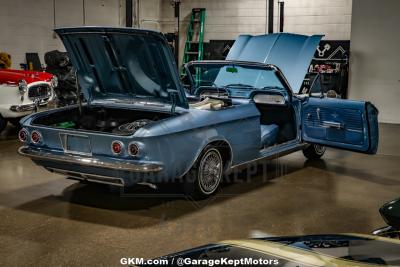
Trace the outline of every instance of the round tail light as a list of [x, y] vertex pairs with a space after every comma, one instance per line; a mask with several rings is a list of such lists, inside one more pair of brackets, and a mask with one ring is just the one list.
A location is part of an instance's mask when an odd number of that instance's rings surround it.
[[130, 145], [129, 143], [128, 151], [131, 156], [135, 156], [139, 154], [139, 148], [137, 144], [133, 143], [131, 143]]
[[36, 144], [40, 142], [41, 140], [41, 134], [39, 132], [35, 131], [34, 130], [31, 134], [31, 139], [34, 144]]
[[113, 154], [114, 154], [118, 155], [122, 153], [123, 149], [123, 144], [119, 141], [113, 141], [111, 147]]
[[26, 142], [28, 138], [28, 133], [25, 129], [21, 129], [18, 134], [19, 140], [22, 142]]

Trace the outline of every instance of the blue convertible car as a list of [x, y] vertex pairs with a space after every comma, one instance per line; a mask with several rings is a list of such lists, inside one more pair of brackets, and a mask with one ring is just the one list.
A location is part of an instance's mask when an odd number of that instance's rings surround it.
[[302, 149], [307, 158], [317, 158], [322, 156], [327, 146], [371, 154], [376, 153], [378, 142], [377, 109], [369, 102], [316, 97], [298, 94], [305, 75], [321, 36], [306, 36], [290, 34], [275, 34], [259, 36], [240, 36], [230, 52], [226, 61], [206, 61], [189, 63], [186, 67], [185, 86], [181, 83], [172, 53], [162, 34], [143, 30], [120, 28], [81, 27], [56, 30], [63, 42], [77, 71], [78, 81], [85, 100], [78, 105], [33, 114], [20, 121], [23, 127], [18, 137], [25, 144], [19, 150], [20, 154], [29, 157], [37, 164], [52, 172], [60, 173], [72, 178], [121, 186], [130, 186], [143, 182], [156, 183], [181, 179], [186, 193], [198, 197], [205, 197], [215, 193], [224, 174], [237, 167], [256, 161], [283, 155]]

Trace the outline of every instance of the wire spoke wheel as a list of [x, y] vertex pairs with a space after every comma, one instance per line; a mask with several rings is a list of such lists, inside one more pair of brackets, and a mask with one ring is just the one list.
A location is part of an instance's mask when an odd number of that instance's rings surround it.
[[218, 150], [214, 149], [209, 149], [203, 156], [199, 165], [198, 180], [200, 189], [203, 193], [208, 195], [213, 193], [217, 189], [222, 177], [223, 167], [223, 163], [222, 158]]
[[306, 158], [311, 159], [317, 159], [321, 158], [324, 154], [326, 150], [326, 147], [322, 145], [316, 144], [310, 144], [310, 146], [303, 150], [303, 153]]
[[326, 149], [326, 147], [321, 145], [314, 144], [314, 148], [315, 152], [319, 155], [323, 155]]

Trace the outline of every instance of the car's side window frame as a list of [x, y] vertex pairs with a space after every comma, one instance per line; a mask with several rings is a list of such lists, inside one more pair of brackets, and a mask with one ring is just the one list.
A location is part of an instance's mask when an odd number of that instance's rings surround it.
[[[194, 93], [194, 81], [189, 69], [188, 63], [183, 66], [185, 74], [181, 76], [181, 81], [182, 85], [185, 90], [186, 91], [191, 95], [195, 94]], [[183, 77], [185, 77], [189, 83], [190, 84], [185, 84], [183, 81]]]
[[[308, 94], [309, 97], [316, 97], [323, 98], [324, 96], [324, 90], [322, 81], [320, 72], [319, 74], [318, 72], [311, 84], [310, 87]], [[320, 87], [319, 93], [321, 94], [318, 96], [313, 96], [312, 93], [313, 89], [318, 83]]]

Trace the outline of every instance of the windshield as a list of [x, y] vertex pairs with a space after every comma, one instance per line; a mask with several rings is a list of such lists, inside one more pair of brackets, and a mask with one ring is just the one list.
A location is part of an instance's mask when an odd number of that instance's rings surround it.
[[258, 89], [271, 88], [284, 90], [284, 86], [276, 74], [275, 70], [265, 67], [248, 65], [230, 64], [194, 64], [189, 66], [189, 72], [193, 79], [195, 88], [204, 87], [218, 87], [234, 89]]

